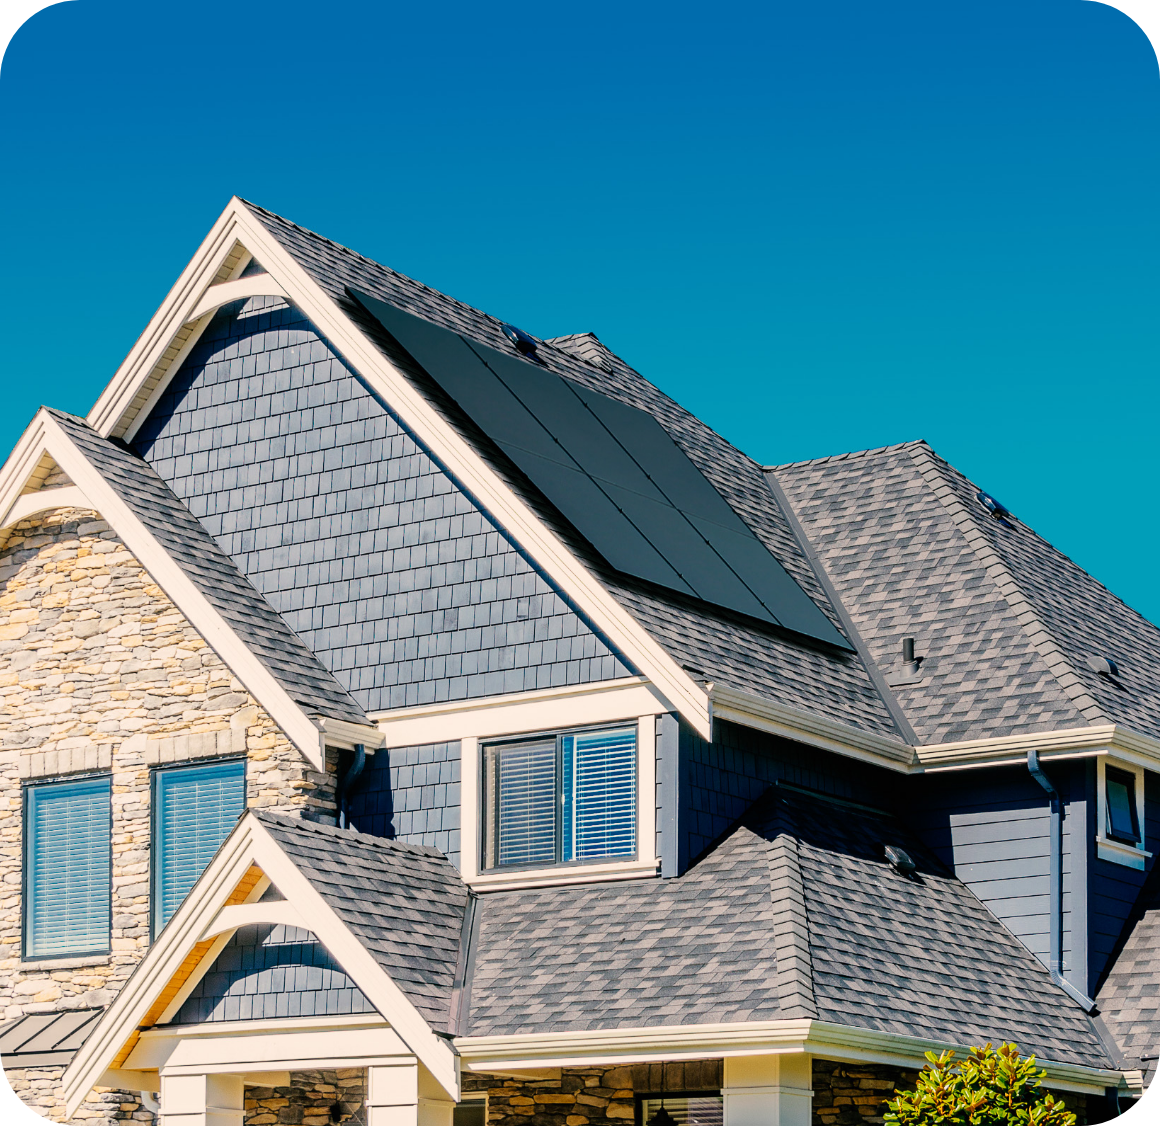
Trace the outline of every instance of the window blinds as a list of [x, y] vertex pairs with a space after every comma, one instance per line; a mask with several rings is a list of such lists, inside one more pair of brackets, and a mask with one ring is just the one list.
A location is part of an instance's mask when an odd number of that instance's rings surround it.
[[26, 854], [27, 896], [25, 956], [48, 957], [108, 950], [110, 936], [111, 833], [111, 779], [107, 777], [33, 786], [27, 788]]
[[636, 728], [627, 728], [566, 734], [533, 742], [493, 745], [485, 748], [485, 852], [488, 866], [541, 865], [635, 855], [636, 847]]
[[210, 765], [160, 771], [155, 775], [154, 852], [154, 933], [159, 932], [179, 906], [245, 809], [244, 762], [237, 761]]

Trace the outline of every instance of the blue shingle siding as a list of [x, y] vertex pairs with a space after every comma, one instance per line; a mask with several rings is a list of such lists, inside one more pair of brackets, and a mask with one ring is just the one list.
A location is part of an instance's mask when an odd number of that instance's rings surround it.
[[379, 750], [367, 759], [367, 765], [349, 796], [348, 823], [359, 832], [437, 848], [458, 868], [460, 859], [460, 743], [445, 743]]
[[285, 1017], [374, 1013], [374, 1007], [313, 935], [299, 928], [263, 924], [239, 928], [223, 948], [214, 963], [182, 1005], [172, 1023], [186, 1024]]
[[880, 770], [727, 722], [717, 721], [714, 725], [714, 742], [706, 742], [683, 728], [682, 750], [684, 759], [683, 782], [686, 791], [682, 803], [683, 834], [687, 858], [692, 861], [733, 824], [772, 783], [780, 781], [842, 799], [889, 809], [885, 774]]
[[609, 679], [632, 674], [626, 666], [412, 438], [297, 311], [275, 298], [257, 298], [219, 311], [136, 437], [134, 445], [321, 661], [368, 711]]

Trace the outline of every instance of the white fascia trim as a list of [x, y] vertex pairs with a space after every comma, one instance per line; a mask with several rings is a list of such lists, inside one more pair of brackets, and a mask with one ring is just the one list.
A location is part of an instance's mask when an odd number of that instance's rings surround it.
[[[496, 1069], [602, 1065], [717, 1057], [805, 1053], [840, 1062], [888, 1064], [918, 1069], [926, 1064], [924, 1052], [953, 1048], [960, 1056], [966, 1054], [966, 1046], [805, 1019], [699, 1025], [456, 1038], [455, 1043], [465, 1069], [486, 1072]], [[1039, 1060], [1040, 1065], [1047, 1070], [1051, 1086], [1069, 1090], [1097, 1093], [1120, 1082], [1121, 1072]]]
[[395, 747], [522, 734], [593, 723], [634, 722], [643, 714], [660, 714], [671, 710], [671, 705], [641, 677], [634, 677], [577, 686], [568, 686], [373, 713], [368, 717], [376, 723], [387, 746]]
[[[412, 1052], [454, 1099], [458, 1095], [458, 1074], [454, 1052], [445, 1040], [435, 1035], [424, 1018], [305, 878], [252, 813], [245, 814], [96, 1025], [61, 1079], [70, 1118], [131, 1036], [139, 1030], [150, 1009], [223, 908], [228, 898], [251, 867], [256, 866], [311, 924], [309, 928], [326, 947]], [[213, 947], [198, 965], [203, 974], [214, 952]], [[250, 892], [250, 900], [261, 894], [262, 882]]]
[[481, 874], [465, 877], [465, 882], [477, 892], [484, 892], [575, 885], [598, 882], [603, 883], [622, 880], [655, 877], [661, 863], [657, 860], [651, 859], [539, 869], [527, 873]]
[[[205, 640], [316, 769], [324, 768], [323, 734], [318, 721], [307, 715], [230, 627], [202, 593], [47, 412], [42, 409], [36, 418], [40, 448], [47, 452], [89, 500], [91, 507], [106, 519], [138, 561]], [[9, 499], [0, 493], [0, 506]]]
[[215, 262], [219, 270], [236, 241], [257, 258], [285, 292], [285, 299], [300, 310], [344, 358], [391, 406], [423, 445], [434, 451], [452, 476], [464, 483], [490, 516], [519, 542], [548, 576], [644, 675], [703, 738], [711, 738], [708, 695], [519, 498], [341, 310], [236, 196], [229, 204], [136, 347], [91, 412], [88, 421], [104, 436], [128, 426], [136, 397], [213, 278]]
[[361, 744], [369, 754], [383, 746], [386, 740], [384, 734], [374, 726], [358, 724], [350, 721], [327, 717], [318, 717], [317, 721], [321, 727], [324, 745], [344, 749], [351, 749]]
[[223, 306], [234, 301], [260, 296], [271, 296], [285, 299], [286, 295], [279, 284], [268, 274], [258, 274], [247, 277], [243, 277], [230, 281], [213, 283], [206, 290], [187, 319], [191, 321], [211, 315]]
[[1111, 755], [1118, 759], [1144, 769], [1160, 770], [1160, 739], [1138, 733], [1117, 725], [1094, 726], [917, 747], [918, 771], [927, 773], [1025, 762], [1028, 750], [1034, 748], [1044, 760]]
[[907, 772], [915, 761], [914, 748], [900, 741], [860, 730], [820, 715], [789, 707], [755, 694], [715, 683], [709, 687], [713, 718], [735, 723], [846, 756], [876, 763], [900, 772]]

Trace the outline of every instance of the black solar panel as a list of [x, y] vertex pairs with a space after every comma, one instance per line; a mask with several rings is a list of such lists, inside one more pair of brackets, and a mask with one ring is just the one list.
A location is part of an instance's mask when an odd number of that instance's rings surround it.
[[847, 649], [851, 646], [684, 453], [652, 415], [592, 391], [513, 354], [496, 351], [353, 289], [349, 291], [617, 570]]

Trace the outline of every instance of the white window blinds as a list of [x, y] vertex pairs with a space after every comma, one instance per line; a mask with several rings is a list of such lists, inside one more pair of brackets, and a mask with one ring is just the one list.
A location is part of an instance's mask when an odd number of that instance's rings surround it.
[[26, 789], [26, 912], [25, 957], [48, 957], [108, 951], [110, 940], [111, 831], [111, 779], [106, 777], [31, 786]]
[[635, 855], [636, 847], [636, 727], [624, 728], [572, 733], [525, 742], [486, 746], [484, 764], [485, 779], [484, 840], [487, 867], [546, 865]]
[[244, 761], [236, 761], [202, 766], [158, 771], [155, 776], [154, 807], [154, 933], [159, 932], [176, 910], [245, 809]]

